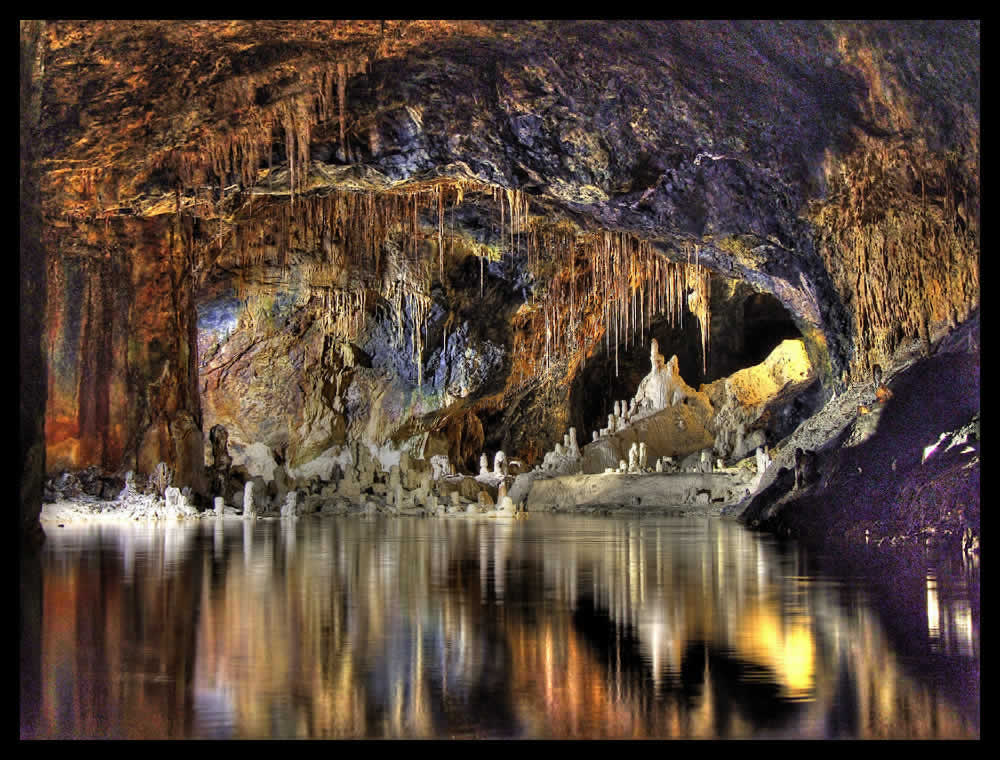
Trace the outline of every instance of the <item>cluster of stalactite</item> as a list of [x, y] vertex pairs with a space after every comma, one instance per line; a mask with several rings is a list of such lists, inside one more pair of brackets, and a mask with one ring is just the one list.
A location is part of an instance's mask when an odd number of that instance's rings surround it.
[[[288, 191], [294, 204], [296, 196], [308, 189], [311, 138], [317, 128], [337, 124], [342, 155], [349, 162], [355, 158], [350, 143], [346, 90], [349, 77], [369, 70], [372, 56], [367, 52], [339, 61], [325, 61], [308, 65], [300, 63], [293, 70], [279, 69], [230, 78], [211, 91], [211, 105], [219, 117], [217, 128], [187, 140], [184, 146], [172, 146], [152, 152], [149, 166], [152, 171], [167, 171], [175, 177], [179, 190], [196, 193], [193, 202], [187, 199], [184, 205], [200, 216], [218, 216], [216, 207], [227, 188], [236, 185], [248, 190], [261, 184], [273, 190], [273, 152], [276, 141], [282, 141], [288, 166]], [[112, 167], [95, 166], [93, 162], [68, 159], [54, 164], [46, 172], [47, 181], [67, 189], [79, 202], [65, 202], [61, 213], [82, 218], [117, 212], [122, 202]], [[272, 103], [258, 104], [259, 92], [285, 85], [288, 77], [293, 76], [301, 83], [294, 94], [284, 94]]]
[[682, 253], [687, 260], [673, 261], [654, 250], [649, 242], [623, 232], [604, 232], [579, 236], [565, 226], [534, 230], [531, 245], [532, 269], [548, 285], [537, 302], [523, 306], [515, 319], [515, 384], [544, 374], [563, 362], [582, 362], [603, 336], [607, 352], [614, 353], [617, 374], [618, 345], [644, 341], [653, 317], [666, 314], [671, 324], [683, 325], [684, 310], [690, 311], [700, 322], [703, 362], [707, 362], [710, 316], [709, 271], [700, 265], [695, 246]]
[[388, 257], [388, 265], [382, 286], [382, 297], [391, 304], [396, 323], [396, 340], [400, 348], [405, 348], [406, 316], [408, 312], [412, 324], [411, 359], [417, 368], [418, 386], [422, 386], [422, 372], [423, 346], [426, 340], [427, 320], [433, 304], [430, 293], [432, 279], [431, 272], [431, 264], [426, 258], [407, 252]]
[[[354, 75], [368, 73], [377, 60], [395, 57], [428, 40], [487, 31], [478, 21], [414, 21], [312, 20], [306, 25], [293, 21], [263, 21], [217, 22], [153, 21], [98, 22], [64, 20], [46, 24], [53, 91], [68, 96], [77, 91], [74, 75], [80, 65], [109, 71], [109, 93], [139, 97], [144, 104], [136, 113], [116, 118], [110, 132], [101, 132], [99, 118], [87, 138], [76, 141], [61, 154], [41, 161], [46, 196], [59, 197], [59, 214], [81, 218], [122, 211], [134, 202], [147, 203], [144, 185], [151, 175], [162, 173], [159, 181], [178, 182], [184, 191], [239, 184], [248, 189], [262, 181], [271, 182], [271, 154], [276, 142], [283, 143], [289, 166], [290, 191], [294, 197], [308, 188], [310, 139], [317, 134], [339, 140], [342, 161], [357, 163], [360, 143], [377, 144], [377, 132], [362, 134], [349, 109], [348, 87]], [[281, 40], [281, 61], [267, 60], [276, 54], [245, 41], [270, 39]], [[160, 56], [176, 40], [196, 58]], [[157, 56], [137, 42], [155, 39]], [[210, 56], [214, 71], [197, 65]]]
[[[272, 183], [272, 149], [276, 139], [283, 139], [289, 174], [288, 184], [292, 202], [298, 194], [308, 189], [311, 137], [316, 128], [337, 119], [341, 149], [347, 162], [353, 158], [348, 138], [346, 91], [348, 77], [365, 71], [369, 65], [367, 58], [335, 62], [327, 62], [296, 72], [302, 85], [299, 93], [262, 106], [256, 104], [257, 91], [271, 83], [254, 75], [232, 78], [216, 96], [216, 109], [221, 113], [240, 113], [242, 122], [239, 127], [209, 134], [194, 146], [176, 151], [162, 158], [164, 163], [173, 165], [183, 186], [193, 187], [216, 181], [222, 189], [231, 182], [240, 184], [245, 188], [255, 187], [258, 181]], [[266, 158], [267, 174], [259, 179]]]
[[[642, 340], [653, 316], [666, 314], [672, 324], [682, 324], [685, 308], [695, 314], [701, 325], [703, 357], [707, 357], [709, 319], [708, 272], [699, 265], [696, 246], [681, 251], [677, 263], [654, 251], [649, 243], [624, 232], [582, 234], [568, 224], [542, 224], [530, 215], [528, 197], [519, 191], [463, 179], [442, 178], [434, 181], [382, 190], [336, 190], [302, 196], [295, 204], [261, 196], [254, 210], [252, 194], [224, 229], [220, 223], [217, 256], [225, 250], [240, 273], [262, 266], [278, 267], [283, 278], [293, 262], [323, 307], [326, 322], [338, 338], [352, 341], [363, 327], [366, 311], [377, 296], [391, 306], [401, 348], [404, 342], [407, 318], [412, 322], [410, 350], [422, 385], [422, 362], [435, 268], [439, 283], [446, 284], [445, 265], [449, 237], [446, 210], [460, 205], [468, 192], [493, 203], [499, 254], [490, 246], [472, 246], [480, 261], [481, 292], [484, 261], [497, 255], [523, 256], [528, 268], [544, 289], [515, 319], [515, 370], [511, 383], [522, 384], [544, 376], [563, 361], [581, 361], [603, 336], [608, 351], [616, 355], [619, 344]], [[244, 154], [230, 151], [227, 158], [215, 156], [219, 177], [233, 171], [234, 161]], [[429, 219], [433, 230], [427, 233], [421, 221]]]
[[[435, 270], [443, 283], [447, 248], [446, 209], [459, 205], [467, 191], [476, 185], [466, 180], [443, 180], [381, 192], [341, 190], [305, 196], [296, 204], [263, 199], [247, 218], [233, 224], [226, 237], [226, 253], [239, 273], [266, 266], [278, 267], [283, 278], [289, 275], [293, 258], [300, 278], [320, 300], [327, 324], [338, 338], [352, 341], [363, 327], [367, 310], [377, 296], [385, 300], [392, 308], [401, 347], [404, 342], [406, 317], [413, 322], [411, 348], [418, 371], [418, 384], [422, 384], [422, 354], [432, 302], [430, 293]], [[436, 231], [426, 234], [421, 220], [429, 216], [436, 224]], [[237, 283], [240, 296], [252, 289], [244, 282]]]
[[953, 326], [967, 318], [979, 302], [979, 222], [975, 211], [978, 207], [978, 174], [961, 170], [957, 155], [916, 155], [909, 148], [870, 141], [864, 149], [848, 157], [831, 184], [830, 202], [820, 207], [814, 217], [819, 227], [819, 251], [852, 317], [856, 352], [849, 371], [867, 373], [873, 364], [885, 362], [902, 343], [916, 338], [928, 344], [930, 324]]

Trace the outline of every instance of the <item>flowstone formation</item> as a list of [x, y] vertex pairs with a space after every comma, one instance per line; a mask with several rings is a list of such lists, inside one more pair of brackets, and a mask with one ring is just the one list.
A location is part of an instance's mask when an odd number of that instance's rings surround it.
[[[577, 447], [575, 427], [544, 457], [542, 465], [516, 479], [510, 495], [530, 509], [680, 509], [698, 507], [720, 510], [755, 494], [771, 461], [766, 453], [770, 433], [772, 442], [785, 423], [783, 417], [802, 419], [786, 402], [816, 378], [800, 341], [784, 341], [760, 365], [742, 370], [696, 391], [680, 377], [675, 356], [666, 363], [655, 338], [650, 343], [650, 369], [630, 402], [616, 401], [609, 422], [582, 451]], [[756, 425], [751, 441], [761, 440], [754, 456], [716, 440], [716, 434], [729, 438], [732, 425]], [[722, 399], [725, 403], [716, 409], [710, 398]]]
[[595, 440], [583, 448], [583, 472], [598, 473], [617, 468], [620, 462], [626, 462], [626, 469], [630, 469], [630, 451], [635, 448], [635, 458], [641, 443], [652, 458], [684, 456], [712, 445], [711, 423], [713, 410], [706, 394], [687, 385], [680, 375], [676, 356], [666, 363], [654, 338], [650, 350], [650, 372], [643, 378], [632, 401], [616, 401], [608, 426], [600, 430]]
[[663, 355], [658, 351], [658, 341], [654, 338], [651, 342], [650, 354], [651, 364], [651, 372], [642, 381], [630, 406], [628, 414], [632, 417], [656, 412], [666, 407], [668, 403], [673, 406], [684, 399], [682, 383], [679, 378], [677, 357], [673, 356], [669, 364], [665, 363]]
[[[477, 506], [519, 471], [662, 470], [708, 454], [712, 477], [787, 437], [806, 416], [916, 347], [925, 357], [977, 309], [980, 297], [979, 22], [519, 21], [313, 21], [65, 21], [21, 23], [22, 511], [26, 533], [36, 526], [43, 481], [95, 468], [111, 479], [130, 471], [144, 484], [161, 462], [197, 508], [258, 512], [413, 512]], [[780, 337], [798, 341], [812, 375], [766, 370], [777, 386], [734, 378], [776, 349], [761, 313], [782, 310]], [[601, 374], [626, 377], [626, 353], [658, 336], [648, 380], [609, 392]], [[482, 452], [505, 452], [506, 469], [485, 468], [493, 483], [476, 478]], [[579, 456], [562, 436], [573, 427], [580, 434]], [[578, 404], [581, 383], [594, 398]]]

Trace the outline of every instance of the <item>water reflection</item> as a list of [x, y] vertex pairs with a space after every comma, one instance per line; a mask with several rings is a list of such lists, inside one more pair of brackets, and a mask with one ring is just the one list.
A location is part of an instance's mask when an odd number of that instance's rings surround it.
[[862, 592], [807, 568], [802, 555], [728, 521], [674, 518], [615, 519], [533, 515], [528, 520], [335, 518], [248, 523], [228, 519], [187, 525], [73, 527], [52, 534], [43, 554], [41, 734], [54, 737], [184, 738], [189, 737], [538, 737], [542, 738], [765, 737], [945, 738], [979, 736], [975, 712], [958, 710], [927, 665], [937, 655], [979, 662], [978, 608], [941, 567], [913, 581], [926, 596], [927, 655], [919, 678], [894, 648]]

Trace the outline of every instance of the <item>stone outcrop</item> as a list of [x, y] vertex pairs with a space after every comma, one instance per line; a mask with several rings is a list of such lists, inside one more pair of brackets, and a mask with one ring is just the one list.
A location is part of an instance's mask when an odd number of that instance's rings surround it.
[[[804, 343], [800, 340], [784, 340], [760, 364], [740, 370], [703, 388], [715, 410], [711, 425], [714, 438], [714, 450], [718, 456], [728, 460], [738, 460], [747, 456], [766, 442], [765, 429], [771, 429], [774, 438], [780, 439], [792, 431], [799, 422], [815, 410], [811, 405], [801, 409], [794, 409], [796, 404], [801, 406], [804, 392], [817, 381], [816, 372], [808, 356]], [[781, 425], [782, 416], [793, 416], [789, 424]]]
[[713, 473], [709, 472], [662, 475], [617, 473], [613, 474], [566, 476], [534, 479], [524, 499], [528, 513], [539, 511], [595, 511], [599, 510], [644, 512], [699, 510], [710, 508], [721, 512], [724, 507], [737, 503], [745, 494], [746, 478], [738, 473]]
[[603, 437], [583, 447], [582, 454], [583, 473], [600, 473], [609, 467], [616, 468], [621, 460], [628, 461], [628, 452], [633, 445], [645, 444], [648, 458], [684, 456], [714, 444], [714, 438], [711, 432], [712, 408], [705, 394], [692, 389], [685, 401], [650, 414], [608, 436]]
[[[834, 397], [763, 460], [773, 458], [752, 498], [732, 510], [749, 524], [824, 545], [832, 543], [906, 543], [960, 550], [975, 545], [979, 532], [981, 507], [979, 442], [974, 433], [978, 422], [979, 392], [978, 317], [960, 326], [956, 333], [936, 345], [930, 358], [902, 353], [887, 365], [882, 381], [893, 391], [885, 403], [875, 401], [871, 381], [866, 378]], [[800, 467], [797, 489], [796, 451], [813, 453], [805, 471]], [[857, 410], [874, 404], [866, 415]]]
[[645, 457], [682, 456], [712, 444], [711, 422], [714, 411], [706, 395], [686, 384], [679, 373], [676, 356], [666, 363], [656, 341], [652, 339], [650, 354], [651, 370], [642, 381], [631, 403], [615, 402], [615, 412], [609, 417], [609, 427], [601, 431], [596, 440], [584, 447], [582, 467], [584, 473], [601, 473], [625, 460], [628, 471], [639, 472], [639, 446], [645, 446]]

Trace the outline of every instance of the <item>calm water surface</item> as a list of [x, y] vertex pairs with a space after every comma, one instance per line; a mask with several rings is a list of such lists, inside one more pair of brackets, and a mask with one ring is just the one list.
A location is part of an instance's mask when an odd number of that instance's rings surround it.
[[825, 559], [718, 518], [529, 516], [525, 519], [308, 518], [282, 522], [223, 520], [185, 524], [73, 526], [50, 530], [42, 553], [40, 620], [40, 681], [38, 735], [45, 737], [178, 738], [979, 738], [979, 570], [962, 563], [901, 562], [894, 554], [872, 553], [872, 564], [829, 567]]

